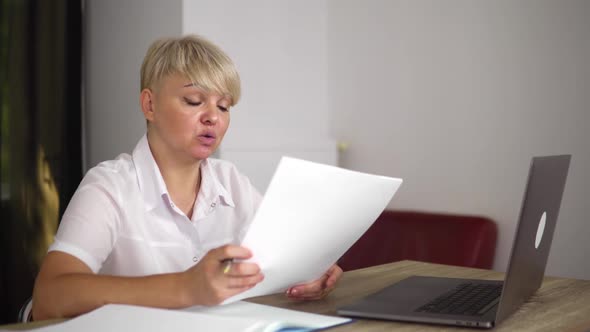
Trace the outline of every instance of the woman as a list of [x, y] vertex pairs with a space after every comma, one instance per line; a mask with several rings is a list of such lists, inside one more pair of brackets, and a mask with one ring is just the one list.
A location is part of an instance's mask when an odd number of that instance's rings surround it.
[[[261, 196], [245, 177], [230, 163], [209, 158], [222, 141], [229, 124], [231, 107], [238, 102], [240, 95], [240, 80], [233, 63], [225, 53], [212, 43], [198, 36], [188, 36], [183, 38], [160, 40], [151, 45], [142, 63], [140, 105], [147, 123], [147, 134], [142, 137], [131, 155], [123, 154], [116, 159], [99, 164], [86, 174], [64, 214], [55, 239], [37, 277], [33, 297], [33, 316], [35, 320], [59, 317], [69, 317], [90, 311], [107, 303], [120, 303], [169, 308], [217, 304], [230, 297], [253, 287], [263, 279], [260, 269], [255, 263], [234, 263], [227, 269], [227, 260], [251, 258], [250, 250], [239, 245], [260, 202]], [[310, 283], [291, 287], [286, 295], [294, 299], [319, 299], [331, 292], [343, 271], [335, 264], [319, 279]]]

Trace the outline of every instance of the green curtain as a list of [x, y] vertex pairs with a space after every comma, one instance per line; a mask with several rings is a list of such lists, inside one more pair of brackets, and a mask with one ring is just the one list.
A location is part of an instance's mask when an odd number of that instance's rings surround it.
[[1, 187], [0, 286], [1, 302], [0, 323], [15, 322], [20, 306], [32, 295], [33, 282], [48, 246], [52, 241], [61, 215], [82, 177], [81, 142], [81, 116], [82, 10], [81, 1], [55, 0], [1, 0], [0, 38], [1, 42], [0, 65], [0, 135], [1, 139], [0, 180]]

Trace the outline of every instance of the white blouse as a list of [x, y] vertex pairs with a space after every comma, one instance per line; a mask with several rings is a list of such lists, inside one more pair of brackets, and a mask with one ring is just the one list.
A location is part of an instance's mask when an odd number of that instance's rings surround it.
[[172, 201], [158, 167], [151, 153], [145, 134], [139, 141], [132, 154], [121, 154], [117, 159], [103, 162], [90, 170], [85, 176], [71, 200], [60, 223], [55, 240], [48, 251], [61, 251], [73, 255], [89, 266], [95, 273], [126, 276], [135, 276], [183, 271], [195, 264], [211, 249], [230, 243], [239, 244], [244, 236], [262, 197], [245, 176], [238, 172], [235, 166], [229, 162], [210, 158], [201, 162], [201, 187], [194, 206], [192, 219], [188, 218]]

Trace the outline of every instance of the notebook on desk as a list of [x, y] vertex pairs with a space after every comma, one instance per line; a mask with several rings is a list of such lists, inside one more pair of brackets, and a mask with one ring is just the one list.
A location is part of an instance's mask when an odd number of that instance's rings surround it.
[[535, 157], [532, 160], [506, 276], [504, 281], [465, 279], [418, 276], [409, 277], [357, 302], [337, 309], [338, 314], [346, 316], [366, 318], [489, 328], [493, 327], [509, 316], [541, 286], [561, 203], [571, 157], [570, 155], [557, 156]]

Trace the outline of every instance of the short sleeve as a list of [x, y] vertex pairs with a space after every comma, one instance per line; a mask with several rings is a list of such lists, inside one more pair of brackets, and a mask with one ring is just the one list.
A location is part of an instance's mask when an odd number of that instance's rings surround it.
[[116, 192], [116, 187], [112, 185], [112, 181], [106, 181], [90, 171], [84, 179], [72, 198], [63, 216], [54, 242], [48, 251], [60, 251], [70, 254], [84, 262], [93, 272], [97, 273], [114, 248], [117, 239], [118, 227], [121, 217], [121, 211]]

